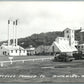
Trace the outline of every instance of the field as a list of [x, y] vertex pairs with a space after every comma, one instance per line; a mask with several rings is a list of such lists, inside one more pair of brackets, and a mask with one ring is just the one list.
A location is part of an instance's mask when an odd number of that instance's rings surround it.
[[[30, 82], [34, 83], [32, 82], [48, 83], [63, 82], [84, 82], [84, 60], [75, 60], [71, 62], [53, 62], [52, 60], [49, 59], [45, 60], [26, 61], [22, 62], [24, 61], [13, 62], [11, 65], [10, 62], [4, 63], [4, 66], [2, 67], [0, 67], [0, 82]], [[52, 56], [29, 56], [27, 57], [14, 57], [13, 61], [14, 60], [18, 60], [29, 59], [49, 58], [52, 58]], [[9, 61], [8, 57], [0, 57], [0, 61]]]

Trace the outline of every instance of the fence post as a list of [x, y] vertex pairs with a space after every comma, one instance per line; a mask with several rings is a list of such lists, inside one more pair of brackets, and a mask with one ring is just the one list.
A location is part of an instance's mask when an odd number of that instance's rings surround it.
[[21, 61], [24, 63], [24, 60]]
[[1, 62], [1, 67], [3, 67], [3, 62]]

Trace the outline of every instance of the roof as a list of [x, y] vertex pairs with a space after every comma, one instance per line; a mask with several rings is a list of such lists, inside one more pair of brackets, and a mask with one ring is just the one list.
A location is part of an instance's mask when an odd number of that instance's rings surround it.
[[61, 43], [54, 42], [55, 44], [61, 52], [71, 52], [76, 51], [78, 50], [74, 47], [71, 47], [70, 45], [65, 42]]
[[11, 45], [9, 46], [3, 45], [1, 46], [9, 50], [24, 50], [24, 48], [22, 48], [22, 47], [18, 45], [16, 46]]
[[82, 28], [80, 32], [84, 32], [84, 28], [83, 30]]
[[26, 48], [26, 50], [35, 50], [35, 48], [33, 47], [31, 48]]
[[84, 46], [84, 44], [79, 44], [79, 46]]
[[64, 29], [64, 31], [69, 30], [75, 30], [72, 28], [68, 28]]

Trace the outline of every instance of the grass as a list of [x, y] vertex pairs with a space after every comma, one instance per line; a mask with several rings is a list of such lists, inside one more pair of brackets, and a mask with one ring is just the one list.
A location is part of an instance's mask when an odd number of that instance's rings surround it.
[[[12, 64], [8, 63], [10, 64], [5, 63], [7, 64], [4, 64], [4, 67], [1, 67], [0, 70], [0, 75], [9, 76], [14, 76], [15, 74], [15, 77], [0, 77], [0, 82], [34, 82], [38, 83], [36, 82], [45, 83], [49, 83], [53, 82], [51, 83], [58, 82], [84, 82], [84, 77], [80, 77], [84, 75], [84, 60], [75, 60], [71, 62], [53, 62], [52, 60], [48, 60], [42, 61], [38, 60], [40, 61], [27, 61], [23, 63], [21, 62], [15, 62]], [[30, 59], [35, 58], [39, 58], [39, 56], [35, 57], [37, 56], [32, 57], [34, 56], [29, 57], [31, 56], [27, 57], [20, 57], [20, 59], [27, 58], [25, 59], [29, 58], [27, 59], [32, 58]], [[76, 78], [74, 77], [62, 77], [67, 75], [69, 76], [74, 74], [78, 76], [80, 76]], [[45, 56], [40, 56], [40, 58], [42, 58]], [[18, 59], [18, 57], [14, 58], [17, 59]], [[37, 76], [34, 78], [32, 77]], [[53, 77], [56, 76], [58, 77]], [[22, 77], [23, 76], [25, 77]]]

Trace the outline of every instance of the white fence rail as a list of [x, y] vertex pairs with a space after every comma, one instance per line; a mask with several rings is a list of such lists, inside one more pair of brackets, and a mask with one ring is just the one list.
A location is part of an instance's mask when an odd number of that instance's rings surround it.
[[32, 61], [32, 62], [36, 61], [40, 61], [51, 60], [54, 58], [52, 57], [48, 57], [50, 58], [40, 58], [28, 59], [21, 60], [17, 60], [5, 61], [0, 61], [0, 64], [2, 68], [4, 65], [4, 63], [8, 63], [12, 64], [14, 62], [23, 62], [24, 63], [26, 61]]

